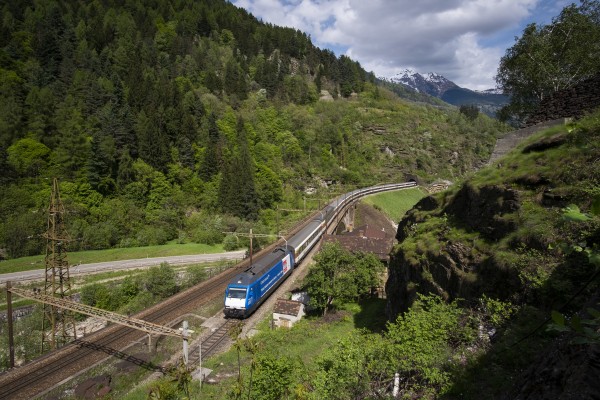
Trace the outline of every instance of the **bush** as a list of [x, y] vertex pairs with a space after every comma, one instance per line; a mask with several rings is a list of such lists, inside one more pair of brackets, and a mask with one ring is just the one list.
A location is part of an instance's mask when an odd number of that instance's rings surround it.
[[479, 110], [477, 106], [475, 105], [461, 105], [459, 109], [460, 113], [464, 115], [468, 120], [473, 121], [477, 118], [479, 114]]
[[491, 298], [488, 297], [484, 294], [480, 300], [487, 316], [491, 324], [495, 327], [499, 327], [503, 324], [514, 314], [518, 311], [518, 307], [509, 302], [506, 302]]
[[141, 285], [150, 293], [154, 296], [160, 298], [165, 298], [171, 296], [177, 292], [176, 274], [172, 267], [167, 263], [163, 263], [158, 266], [151, 267], [148, 271], [146, 276]]
[[85, 227], [83, 235], [83, 247], [88, 250], [91, 249], [107, 249], [112, 247], [119, 242], [119, 236], [118, 229], [109, 222], [103, 222]]
[[238, 249], [241, 247], [239, 241], [237, 237], [233, 235], [227, 235], [223, 241], [223, 247], [225, 251], [233, 251]]
[[149, 399], [174, 400], [178, 400], [182, 398], [180, 392], [177, 387], [175, 383], [167, 379], [162, 379], [153, 383], [150, 389], [148, 396]]
[[206, 279], [207, 275], [206, 269], [201, 265], [193, 265], [188, 267], [185, 273], [185, 278], [184, 282], [185, 282], [183, 286], [190, 287], [195, 285], [201, 282]]
[[460, 339], [473, 337], [472, 332], [466, 332], [474, 329], [470, 326], [463, 326], [459, 324], [461, 311], [455, 303], [446, 304], [439, 297], [420, 295], [410, 310], [388, 326], [386, 338], [391, 344], [392, 357], [397, 360], [397, 370], [406, 384], [407, 393], [417, 393], [422, 390], [434, 388], [438, 391], [443, 391], [450, 384], [449, 361], [452, 350], [452, 346], [456, 346]]
[[139, 247], [140, 245], [136, 238], [123, 238], [118, 245], [118, 247], [122, 248]]
[[154, 299], [151, 293], [147, 291], [140, 291], [135, 297], [122, 307], [121, 306], [121, 311], [126, 314], [130, 315], [138, 312], [149, 307], [154, 303]]
[[193, 242], [202, 244], [213, 245], [217, 244], [222, 242], [223, 236], [220, 232], [216, 231], [206, 230], [202, 228], [198, 228], [192, 232], [191, 239]]
[[139, 246], [162, 245], [168, 242], [168, 236], [167, 232], [163, 229], [159, 227], [145, 226], [138, 233], [136, 239]]
[[109, 311], [116, 311], [123, 302], [122, 293], [118, 290], [110, 290], [114, 288], [96, 283], [91, 285], [85, 286], [80, 291], [82, 302], [87, 305]]
[[214, 245], [222, 242], [224, 236], [222, 232], [229, 229], [224, 226], [223, 217], [219, 215], [211, 214], [204, 210], [193, 214], [186, 220], [186, 228], [189, 234], [190, 239], [194, 242], [203, 244]]

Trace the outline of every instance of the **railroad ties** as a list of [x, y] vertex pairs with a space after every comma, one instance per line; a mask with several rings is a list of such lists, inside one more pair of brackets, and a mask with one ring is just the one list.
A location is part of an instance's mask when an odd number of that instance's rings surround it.
[[201, 352], [200, 350], [200, 346], [195, 346], [191, 350], [189, 356], [189, 361], [190, 365], [196, 365], [200, 364], [200, 354], [203, 361], [217, 352], [217, 351], [226, 340], [230, 338], [230, 332], [235, 325], [242, 323], [240, 320], [229, 319], [209, 335], [208, 337], [201, 341]]

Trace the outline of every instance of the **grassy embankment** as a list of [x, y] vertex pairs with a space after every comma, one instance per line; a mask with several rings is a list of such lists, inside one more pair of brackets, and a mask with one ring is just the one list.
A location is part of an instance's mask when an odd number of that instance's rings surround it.
[[422, 198], [426, 195], [422, 188], [417, 187], [398, 191], [387, 192], [366, 197], [361, 201], [372, 206], [383, 213], [391, 220], [397, 222], [401, 220], [405, 213], [409, 210]]
[[[171, 243], [164, 245], [151, 246], [143, 247], [120, 248], [101, 250], [93, 250], [68, 253], [68, 260], [71, 265], [83, 264], [134, 259], [186, 255], [195, 254], [206, 254], [219, 253], [224, 251], [221, 244], [210, 246], [211, 245], [192, 243], [181, 244], [175, 243]], [[4, 273], [17, 272], [45, 268], [44, 255], [38, 255], [3, 261], [0, 264], [0, 273]]]

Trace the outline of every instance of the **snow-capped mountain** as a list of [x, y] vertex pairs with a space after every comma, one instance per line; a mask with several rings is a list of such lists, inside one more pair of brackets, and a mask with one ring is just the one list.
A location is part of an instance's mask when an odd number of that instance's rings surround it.
[[480, 91], [476, 90], [474, 91], [476, 92], [484, 94], [497, 94], [502, 95], [503, 93], [504, 92], [500, 89], [494, 88], [490, 89], [488, 89]]
[[403, 85], [420, 93], [424, 93], [439, 98], [444, 101], [455, 106], [468, 105], [477, 105], [480, 110], [485, 113], [492, 116], [504, 105], [508, 103], [509, 98], [496, 89], [490, 89], [483, 91], [475, 91], [465, 88], [460, 87], [440, 74], [432, 73], [422, 75], [415, 71], [410, 69], [406, 69], [388, 80], [392, 82]]
[[415, 71], [410, 69], [407, 69], [390, 78], [391, 82], [402, 84], [411, 88], [418, 92], [425, 93], [435, 97], [441, 98], [445, 91], [451, 88], [458, 87], [458, 86], [443, 76], [435, 73], [429, 73], [424, 76]]

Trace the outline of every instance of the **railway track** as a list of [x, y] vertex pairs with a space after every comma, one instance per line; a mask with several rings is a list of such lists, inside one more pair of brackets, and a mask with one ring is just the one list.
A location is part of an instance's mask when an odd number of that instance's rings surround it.
[[[0, 376], [0, 399], [28, 399], [39, 395], [56, 384], [112, 355], [123, 359], [129, 356], [119, 350], [132, 342], [141, 339], [145, 334], [136, 330], [118, 325], [113, 325], [52, 352], [23, 366], [4, 373]], [[216, 296], [221, 296], [227, 284], [243, 265], [232, 268], [202, 284], [198, 285], [136, 315], [137, 318], [160, 324], [164, 324], [208, 302]]]
[[230, 338], [230, 332], [235, 325], [243, 322], [236, 320], [228, 319], [222, 324], [206, 338], [202, 340], [200, 346], [192, 349], [189, 354], [189, 366], [195, 366], [199, 364], [201, 360], [204, 360], [215, 354]]
[[[54, 386], [78, 374], [110, 356], [131, 360], [131, 356], [121, 351], [129, 344], [142, 338], [144, 334], [136, 330], [118, 325], [113, 325], [47, 354], [21, 367], [6, 372], [0, 375], [0, 399], [29, 399], [41, 396]], [[180, 317], [209, 302], [217, 296], [222, 296], [227, 285], [238, 272], [248, 266], [250, 260], [246, 260], [210, 279], [135, 315], [136, 318], [163, 325]], [[214, 353], [228, 336], [228, 332], [234, 322], [229, 320], [209, 336], [202, 345], [202, 359]], [[309, 216], [289, 234], [293, 235], [305, 226], [317, 212]], [[257, 258], [270, 251], [276, 246], [283, 244], [283, 239], [256, 254]], [[145, 367], [160, 369], [160, 366], [145, 365]], [[348, 203], [338, 211], [341, 212], [352, 203]], [[198, 362], [200, 355], [198, 350]]]
[[[92, 334], [49, 353], [21, 367], [0, 374], [0, 400], [9, 399], [14, 400], [35, 398], [42, 395], [56, 385], [78, 374], [105, 359], [112, 356], [136, 362], [133, 357], [120, 351], [131, 343], [144, 337], [144, 333], [119, 325], [113, 325]], [[234, 267], [229, 269], [205, 282], [201, 283], [135, 315], [134, 317], [158, 324], [165, 324], [209, 302], [217, 296], [222, 296], [227, 285], [234, 276], [249, 265], [249, 260], [244, 260]], [[228, 336], [227, 332], [233, 321], [225, 324], [210, 335], [206, 344], [202, 344], [202, 359], [214, 353]], [[256, 253], [256, 257], [271, 251], [274, 247], [281, 244], [283, 239]], [[298, 231], [311, 219], [312, 215], [301, 222], [291, 233]], [[159, 370], [160, 366], [146, 365], [140, 360], [139, 364], [149, 369]], [[197, 354], [192, 360], [199, 361]]]

